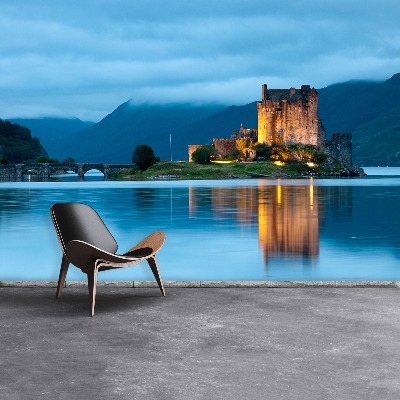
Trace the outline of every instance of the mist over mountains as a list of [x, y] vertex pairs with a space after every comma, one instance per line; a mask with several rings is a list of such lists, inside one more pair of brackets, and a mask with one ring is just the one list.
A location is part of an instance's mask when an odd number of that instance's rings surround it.
[[[226, 138], [243, 123], [244, 127], [257, 128], [257, 103], [261, 98], [261, 81], [260, 84], [260, 98], [249, 104], [240, 106], [193, 105], [187, 104], [153, 105], [135, 106], [128, 101], [122, 104], [98, 123], [92, 124], [75, 119], [15, 119], [11, 120], [31, 129], [32, 135], [38, 137], [50, 156], [60, 159], [71, 156], [80, 162], [130, 163], [132, 152], [137, 144], [149, 144], [161, 159], [170, 159], [170, 135], [172, 135], [172, 160], [187, 160], [187, 144], [201, 144], [211, 143], [213, 138]], [[353, 136], [353, 160], [355, 164], [363, 166], [385, 165], [400, 166], [400, 73], [383, 82], [361, 81], [351, 81], [332, 85], [318, 90], [319, 96], [319, 116], [322, 120], [328, 136], [336, 132], [351, 132]]]

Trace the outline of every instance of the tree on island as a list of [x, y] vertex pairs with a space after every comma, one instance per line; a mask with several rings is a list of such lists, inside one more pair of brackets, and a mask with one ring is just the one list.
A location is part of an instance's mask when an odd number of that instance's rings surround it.
[[207, 165], [205, 164], [210, 164], [217, 154], [217, 152], [213, 146], [211, 145], [205, 145], [196, 149], [192, 154], [192, 160], [197, 163], [200, 164]]
[[258, 159], [268, 160], [271, 157], [272, 153], [272, 147], [264, 143], [256, 143], [254, 147], [255, 151], [256, 149], [256, 154]]
[[54, 159], [44, 156], [39, 156], [41, 157], [37, 157], [34, 161], [34, 163], [58, 163], [60, 162], [56, 159]]
[[74, 158], [72, 157], [65, 157], [67, 158], [63, 159], [62, 163], [67, 164], [75, 164], [76, 162]]
[[276, 161], [288, 163], [311, 163], [320, 164], [324, 162], [329, 156], [324, 152], [311, 145], [297, 144], [288, 145], [278, 145], [272, 146], [270, 159]]
[[159, 158], [155, 156], [154, 150], [148, 145], [143, 144], [141, 145], [137, 145], [135, 149], [132, 154], [132, 163], [138, 167], [140, 171], [144, 171], [159, 161]]

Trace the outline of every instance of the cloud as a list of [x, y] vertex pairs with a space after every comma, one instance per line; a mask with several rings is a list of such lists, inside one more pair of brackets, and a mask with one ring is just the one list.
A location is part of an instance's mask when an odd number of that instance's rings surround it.
[[355, 78], [384, 80], [400, 70], [399, 46], [400, 30], [396, 17], [400, 10], [400, 6], [394, 1], [361, 0], [316, 2], [311, 0], [278, 2], [267, 2], [263, 0], [222, 0], [218, 1], [202, 0], [183, 1], [179, 0], [135, 2], [124, 0], [39, 1], [19, 0], [3, 0], [0, 5], [0, 87], [2, 94], [0, 101], [0, 118], [43, 115], [76, 116], [83, 119], [99, 120], [123, 102], [131, 98], [135, 102], [216, 102], [226, 104], [243, 104], [259, 99], [261, 83], [267, 83], [269, 87], [288, 87], [309, 84], [318, 88], [334, 83]]

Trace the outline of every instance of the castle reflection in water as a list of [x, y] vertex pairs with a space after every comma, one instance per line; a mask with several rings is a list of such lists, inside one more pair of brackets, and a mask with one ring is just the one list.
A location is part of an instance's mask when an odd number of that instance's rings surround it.
[[[332, 218], [351, 218], [351, 187], [339, 190], [335, 187], [316, 186], [311, 178], [308, 185], [275, 185], [269, 186], [261, 185], [252, 187], [220, 188], [189, 188], [189, 211], [193, 216], [200, 208], [211, 207], [215, 220], [234, 219], [244, 228], [258, 225], [258, 235], [259, 247], [263, 254], [265, 266], [271, 258], [302, 258], [304, 262], [313, 260], [319, 257], [320, 228], [325, 222], [327, 208]], [[210, 191], [209, 196], [204, 191]]]
[[259, 189], [258, 216], [259, 243], [264, 252], [264, 257], [266, 264], [269, 257], [273, 255], [283, 255], [287, 256], [300, 255], [306, 258], [318, 256], [319, 252], [319, 230], [318, 187], [311, 186], [284, 186], [264, 187]]

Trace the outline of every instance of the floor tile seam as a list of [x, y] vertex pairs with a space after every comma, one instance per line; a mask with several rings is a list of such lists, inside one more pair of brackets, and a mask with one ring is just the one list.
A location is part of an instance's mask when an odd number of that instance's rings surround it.
[[[377, 287], [400, 288], [400, 281], [342, 281], [339, 280], [335, 281], [165, 281], [163, 285], [167, 288], [292, 288], [329, 287], [333, 288], [360, 287]], [[21, 288], [53, 288], [57, 287], [57, 281], [43, 281], [5, 280], [0, 282], [0, 288], [8, 287]], [[134, 288], [158, 288], [157, 283], [152, 281], [98, 281], [97, 287]], [[83, 281], [67, 281], [64, 286], [66, 288], [83, 287], [87, 287], [87, 282]]]

